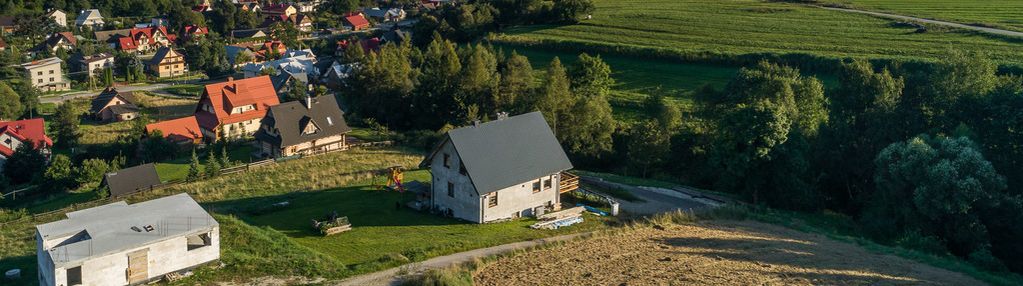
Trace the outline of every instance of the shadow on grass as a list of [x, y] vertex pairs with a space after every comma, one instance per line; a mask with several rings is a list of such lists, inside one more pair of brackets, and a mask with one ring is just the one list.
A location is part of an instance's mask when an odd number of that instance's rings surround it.
[[0, 277], [0, 279], [3, 279], [0, 284], [5, 285], [38, 285], [36, 260], [35, 255], [24, 255], [4, 259], [0, 259], [0, 272], [5, 272], [12, 269], [20, 269], [21, 273], [20, 278], [13, 280], [6, 279], [6, 277]]
[[[414, 210], [403, 206], [414, 198], [414, 194], [384, 191], [372, 186], [358, 186], [336, 189], [329, 189], [320, 191], [291, 193], [271, 196], [248, 198], [218, 202], [210, 205], [216, 211], [236, 215], [247, 223], [258, 226], [268, 226], [294, 237], [321, 236], [319, 232], [312, 228], [312, 220], [322, 220], [329, 214], [336, 211], [339, 216], [347, 216], [354, 227], [389, 226], [431, 226], [465, 224], [466, 222]], [[283, 202], [288, 202], [288, 206], [276, 207], [272, 205]]]

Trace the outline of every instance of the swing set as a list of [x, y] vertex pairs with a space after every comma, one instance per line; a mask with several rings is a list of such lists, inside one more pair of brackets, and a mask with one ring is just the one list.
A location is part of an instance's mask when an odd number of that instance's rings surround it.
[[393, 166], [389, 168], [390, 174], [389, 178], [385, 185], [381, 186], [381, 189], [385, 190], [394, 190], [400, 193], [404, 193], [406, 189], [403, 184], [403, 176], [402, 171], [400, 166]]

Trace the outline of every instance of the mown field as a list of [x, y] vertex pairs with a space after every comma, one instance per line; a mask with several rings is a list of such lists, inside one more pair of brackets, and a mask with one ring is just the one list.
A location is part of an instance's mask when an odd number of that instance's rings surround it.
[[510, 42], [563, 47], [593, 47], [605, 50], [626, 51], [634, 55], [657, 54], [674, 56], [681, 59], [726, 59], [734, 56], [767, 53], [783, 55], [809, 55], [830, 58], [852, 57], [915, 60], [939, 60], [952, 49], [986, 52], [999, 63], [1015, 65], [1023, 64], [1019, 51], [1022, 46], [1021, 41], [932, 26], [926, 33], [916, 33], [916, 28], [898, 24], [890, 20], [799, 5], [751, 0], [595, 0], [596, 8], [593, 18], [576, 25], [556, 26], [528, 26], [510, 29], [492, 38], [499, 42]]
[[904, 15], [957, 22], [967, 24], [1000, 28], [1019, 31], [1023, 31], [1023, 1], [1015, 0], [823, 0], [820, 2], [830, 4], [839, 4], [844, 7], [893, 13]]

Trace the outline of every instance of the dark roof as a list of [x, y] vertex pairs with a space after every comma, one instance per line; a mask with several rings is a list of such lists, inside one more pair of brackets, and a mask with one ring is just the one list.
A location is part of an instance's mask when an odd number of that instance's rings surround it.
[[109, 87], [94, 98], [91, 103], [90, 113], [99, 113], [115, 96], [119, 96], [123, 100], [130, 103], [134, 106], [134, 100], [133, 92], [118, 92], [114, 87]]
[[267, 35], [260, 29], [252, 29], [248, 30], [235, 30], [231, 32], [231, 37], [236, 38], [250, 38], [255, 37], [258, 35], [260, 37], [264, 37]]
[[110, 109], [113, 113], [114, 114], [118, 115], [132, 113], [137, 113], [140, 109], [136, 106], [133, 104], [128, 103], [130, 104], [115, 105], [110, 107]]
[[131, 29], [117, 29], [119, 30], [97, 31], [93, 33], [97, 41], [101, 43], [107, 42], [112, 38], [122, 37], [126, 37], [130, 35]]
[[[169, 55], [174, 51], [171, 48], [167, 47], [160, 47], [157, 51], [155, 55], [151, 58], [150, 63], [152, 65], [158, 65]], [[175, 54], [177, 54], [176, 51]]]
[[270, 77], [275, 90], [279, 92], [286, 87], [291, 84], [289, 80], [293, 78], [305, 84], [309, 84], [308, 74], [303, 72], [295, 73], [290, 73], [286, 71], [281, 71], [278, 75]]
[[141, 165], [122, 169], [115, 172], [107, 173], [105, 176], [106, 183], [109, 187], [110, 195], [116, 197], [147, 190], [152, 186], [162, 184], [156, 170], [155, 165], [151, 163]]
[[[288, 146], [341, 134], [351, 131], [343, 117], [343, 113], [333, 95], [312, 98], [312, 109], [306, 108], [306, 100], [288, 102], [270, 107], [268, 114], [263, 120], [261, 124], [271, 126], [278, 131], [279, 136], [268, 135], [262, 127], [256, 134], [257, 139], [279, 147]], [[303, 135], [302, 131], [308, 124], [313, 124], [320, 130], [313, 134]]]
[[[445, 140], [452, 143], [465, 168], [470, 179], [479, 194], [485, 194], [548, 175], [570, 169], [573, 167], [567, 156], [540, 111], [525, 114], [456, 129], [449, 131]], [[422, 166], [428, 165], [437, 152], [436, 150], [422, 162]]]

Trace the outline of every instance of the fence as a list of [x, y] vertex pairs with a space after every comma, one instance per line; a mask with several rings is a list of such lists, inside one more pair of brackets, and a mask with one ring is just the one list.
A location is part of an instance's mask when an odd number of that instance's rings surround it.
[[[133, 197], [141, 194], [156, 190], [164, 189], [188, 182], [187, 180], [173, 180], [161, 184], [151, 186], [146, 190], [116, 197], [112, 196], [75, 204], [55, 210], [28, 215], [20, 218], [4, 222], [0, 222], [0, 229], [9, 224], [30, 220], [34, 221], [38, 218], [61, 213], [65, 213], [79, 210], [85, 208], [93, 207], [115, 201]], [[280, 159], [267, 159], [222, 169], [220, 174], [232, 174], [247, 171], [256, 168], [289, 160], [315, 156], [347, 150], [348, 149], [339, 149], [330, 151], [321, 152], [310, 155], [297, 155], [290, 159], [278, 158]], [[352, 147], [364, 147], [389, 146], [393, 143], [390, 141], [385, 141], [381, 142], [369, 142], [350, 145]], [[368, 170], [367, 171], [353, 172], [351, 174], [359, 173], [382, 174], [390, 169]], [[34, 188], [34, 186], [12, 192], [22, 192]], [[6, 195], [13, 195], [9, 193]]]

